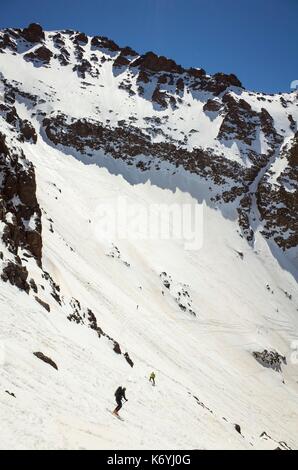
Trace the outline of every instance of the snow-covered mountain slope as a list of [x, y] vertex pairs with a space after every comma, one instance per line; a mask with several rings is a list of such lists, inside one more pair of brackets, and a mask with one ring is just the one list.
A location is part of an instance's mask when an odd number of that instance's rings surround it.
[[[91, 38], [71, 31], [48, 33], [35, 25], [23, 30], [8, 30], [1, 32], [0, 53], [1, 84], [0, 169], [1, 202], [0, 215], [2, 239], [0, 243], [1, 369], [0, 414], [2, 424], [1, 439], [2, 448], [227, 448], [252, 449], [297, 448], [298, 367], [294, 350], [298, 327], [296, 246], [297, 162], [297, 95], [268, 96], [245, 91], [236, 77], [220, 74], [210, 77], [201, 69], [186, 70], [171, 61], [151, 54], [140, 56], [129, 48], [121, 48], [105, 38]], [[112, 232], [105, 240], [99, 238], [100, 223], [98, 209], [104, 201], [115, 201], [119, 195], [132, 204], [138, 200], [146, 209], [155, 204], [203, 204], [204, 240], [201, 249], [186, 251], [183, 240], [118, 240]], [[114, 393], [119, 384], [126, 386], [128, 402], [121, 411], [124, 422], [113, 417]], [[152, 370], [156, 371], [156, 388], [147, 381]]]
[[[219, 73], [209, 77], [203, 69], [185, 69], [173, 61], [150, 52], [142, 56], [128, 47], [122, 48], [109, 39], [98, 36], [91, 38], [82, 33], [72, 31], [44, 32], [40, 26], [33, 24], [23, 30], [7, 29], [0, 33], [0, 61], [2, 77], [1, 82], [6, 102], [13, 102], [15, 98], [30, 107], [50, 141], [56, 145], [65, 145], [80, 152], [86, 162], [89, 155], [94, 162], [99, 149], [145, 171], [160, 167], [161, 162], [184, 168], [188, 173], [202, 177], [212, 189], [207, 198], [212, 205], [224, 206], [229, 202], [237, 202], [236, 216], [244, 236], [253, 244], [256, 226], [272, 243], [274, 252], [277, 246], [293, 261], [295, 254], [293, 249], [297, 244], [297, 157], [288, 159], [288, 155], [297, 131], [298, 102], [297, 93], [270, 95], [246, 91], [236, 76]], [[267, 179], [272, 172], [274, 177], [273, 186]], [[285, 157], [280, 165], [280, 154]]]

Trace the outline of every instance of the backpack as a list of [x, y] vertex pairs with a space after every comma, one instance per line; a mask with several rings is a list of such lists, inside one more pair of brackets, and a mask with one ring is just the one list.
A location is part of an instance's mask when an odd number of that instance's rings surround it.
[[122, 395], [122, 388], [120, 385], [115, 392], [115, 397]]

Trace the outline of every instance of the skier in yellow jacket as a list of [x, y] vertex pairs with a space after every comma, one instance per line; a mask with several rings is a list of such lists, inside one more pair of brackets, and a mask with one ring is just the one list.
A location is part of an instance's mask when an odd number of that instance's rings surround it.
[[155, 386], [155, 374], [153, 371], [150, 375], [149, 381], [152, 382], [152, 385]]

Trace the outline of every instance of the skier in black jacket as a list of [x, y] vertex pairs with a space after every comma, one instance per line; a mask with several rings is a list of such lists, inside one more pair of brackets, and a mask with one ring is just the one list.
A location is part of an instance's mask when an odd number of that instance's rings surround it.
[[117, 406], [113, 412], [114, 415], [119, 416], [118, 413], [122, 407], [122, 399], [125, 399], [125, 401], [128, 401], [125, 395], [126, 388], [119, 386], [116, 391], [115, 393], [115, 397], [117, 405]]

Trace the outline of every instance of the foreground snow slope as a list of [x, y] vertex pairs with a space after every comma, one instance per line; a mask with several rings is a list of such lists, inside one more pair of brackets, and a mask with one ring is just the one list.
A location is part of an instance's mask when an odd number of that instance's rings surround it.
[[[105, 244], [97, 240], [94, 218], [98, 204], [119, 194], [133, 201], [140, 198], [145, 205], [166, 200], [180, 204], [192, 198], [180, 192], [173, 193], [148, 184], [130, 185], [120, 176], [111, 175], [106, 169], [81, 163], [72, 157], [50, 147], [40, 138], [37, 145], [23, 144], [26, 155], [36, 166], [38, 197], [43, 213], [43, 265], [59, 285], [64, 296], [75, 297], [94, 311], [98, 322], [105, 332], [118, 340], [135, 363], [132, 369], [121, 356], [115, 354], [104, 338], [99, 339], [93, 331], [68, 321], [63, 314], [63, 310], [46, 292], [42, 294], [51, 307], [50, 313], [34, 302], [32, 297], [7, 284], [1, 283], [1, 342], [3, 353], [0, 402], [2, 448], [234, 448], [245, 449], [278, 447], [276, 442], [259, 437], [264, 431], [277, 441], [284, 441], [292, 448], [297, 448], [297, 408], [298, 402], [297, 367], [290, 362], [290, 342], [296, 338], [298, 323], [296, 299], [288, 300], [283, 291], [295, 293], [296, 286], [291, 275], [281, 269], [263, 239], [259, 237], [253, 250], [239, 236], [235, 222], [223, 218], [219, 211], [204, 207], [204, 242], [201, 250], [186, 252], [181, 241], [134, 242], [111, 240]], [[179, 308], [170, 291], [163, 287], [159, 274], [164, 271], [172, 276], [173, 282], [187, 283], [197, 317], [190, 315]], [[288, 357], [288, 365], [283, 368], [283, 374], [263, 367], [252, 357], [251, 352], [265, 348], [277, 350]], [[121, 412], [124, 422], [117, 420], [109, 412], [113, 407], [113, 392], [119, 384], [126, 385], [128, 401]], [[56, 362], [58, 371], [33, 356], [34, 351], [41, 351]], [[123, 259], [130, 263], [130, 268], [117, 259], [106, 256], [115, 242]], [[157, 387], [152, 387], [147, 380], [152, 369], [157, 373]], [[242, 437], [234, 428], [235, 422], [241, 426]], [[5, 390], [15, 394], [16, 398], [6, 394]], [[266, 289], [267, 282], [274, 293]], [[193, 395], [206, 407], [199, 405]], [[243, 252], [243, 260], [236, 252]]]

